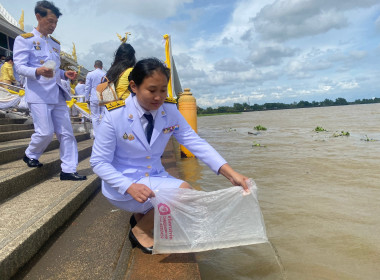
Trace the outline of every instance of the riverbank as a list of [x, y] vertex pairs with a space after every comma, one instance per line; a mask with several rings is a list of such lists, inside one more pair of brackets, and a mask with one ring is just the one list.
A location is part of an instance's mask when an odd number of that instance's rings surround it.
[[[131, 280], [136, 279], [140, 280], [149, 279], [177, 279], [200, 280], [200, 275], [198, 265], [193, 254], [153, 255], [147, 255], [136, 249], [132, 249], [128, 238], [130, 213], [117, 209], [110, 204], [98, 190], [64, 226], [59, 229], [56, 233], [29, 263], [25, 265], [13, 279], [52, 279], [56, 280], [65, 279], [126, 279]], [[175, 176], [179, 175], [173, 140], [170, 140], [162, 158], [164, 166], [171, 175]]]

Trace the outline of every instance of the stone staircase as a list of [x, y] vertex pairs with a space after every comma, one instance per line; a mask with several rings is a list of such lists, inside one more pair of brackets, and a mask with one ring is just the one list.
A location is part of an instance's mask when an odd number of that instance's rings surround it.
[[88, 133], [74, 133], [78, 144], [78, 157], [79, 161], [78, 172], [88, 177], [87, 181], [60, 181], [59, 176], [60, 171], [59, 142], [55, 137], [39, 160], [45, 165], [41, 168], [29, 168], [22, 160], [26, 148], [34, 131], [30, 119], [26, 118], [10, 119], [4, 113], [0, 113], [0, 240], [0, 279], [8, 279], [30, 260], [53, 234], [59, 228], [72, 216], [75, 211], [100, 187], [100, 180], [91, 170], [89, 160], [93, 141]]

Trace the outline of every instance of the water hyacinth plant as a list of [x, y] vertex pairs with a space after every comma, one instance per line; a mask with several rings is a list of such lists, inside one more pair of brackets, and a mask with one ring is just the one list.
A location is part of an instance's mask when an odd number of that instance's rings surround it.
[[313, 130], [317, 132], [321, 132], [328, 131], [322, 127], [318, 126]]
[[360, 139], [363, 141], [370, 142], [380, 141], [375, 139], [369, 138], [366, 134], [364, 139]]
[[266, 147], [266, 146], [259, 143], [253, 142], [252, 147]]
[[254, 129], [258, 131], [265, 131], [268, 129], [266, 127], [259, 125], [257, 126], [255, 126]]
[[342, 131], [339, 133], [337, 132], [333, 134], [333, 137], [348, 136], [350, 136], [350, 134], [351, 133]]

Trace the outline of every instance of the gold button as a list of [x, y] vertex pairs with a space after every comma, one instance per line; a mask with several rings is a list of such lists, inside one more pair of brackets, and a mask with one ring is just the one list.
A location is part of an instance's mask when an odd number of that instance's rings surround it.
[[145, 173], [145, 176], [148, 177], [149, 175], [149, 173]]
[[146, 159], [150, 159], [151, 157], [150, 156], [146, 156]]
[[132, 119], [133, 117], [133, 115], [131, 114], [129, 114], [129, 119]]
[[146, 167], [149, 169], [153, 168], [149, 165], [149, 166]]

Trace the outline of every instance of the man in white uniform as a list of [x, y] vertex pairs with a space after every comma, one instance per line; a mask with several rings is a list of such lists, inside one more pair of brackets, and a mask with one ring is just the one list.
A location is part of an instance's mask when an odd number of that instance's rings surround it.
[[85, 95], [85, 83], [84, 79], [78, 79], [78, 83], [75, 88], [75, 94], [78, 95]]
[[90, 106], [91, 116], [93, 128], [93, 136], [96, 136], [96, 131], [99, 125], [101, 118], [102, 113], [103, 115], [104, 110], [104, 106], [99, 106], [99, 103], [96, 92], [96, 87], [100, 84], [102, 79], [107, 73], [103, 70], [103, 64], [101, 60], [96, 60], [94, 66], [95, 70], [88, 73], [86, 77], [85, 90], [85, 101], [90, 102]]
[[61, 166], [62, 170], [60, 176], [60, 180], [85, 180], [86, 176], [79, 175], [76, 171], [78, 163], [78, 156], [77, 143], [74, 136], [70, 120], [69, 111], [65, 101], [71, 99], [70, 93], [65, 90], [61, 84], [61, 79], [75, 79], [77, 74], [75, 71], [65, 71], [60, 69], [60, 43], [55, 39], [49, 35], [53, 33], [57, 25], [58, 19], [61, 14], [58, 8], [48, 1], [38, 1], [35, 7], [35, 14], [39, 25], [30, 33], [22, 34], [16, 38], [13, 53], [15, 66], [17, 73], [26, 77], [26, 101], [30, 109], [33, 119], [35, 131], [31, 138], [31, 142], [25, 152], [24, 161], [30, 167], [43, 167], [39, 160], [42, 154], [51, 141], [55, 132], [60, 144], [60, 157], [62, 162]]

